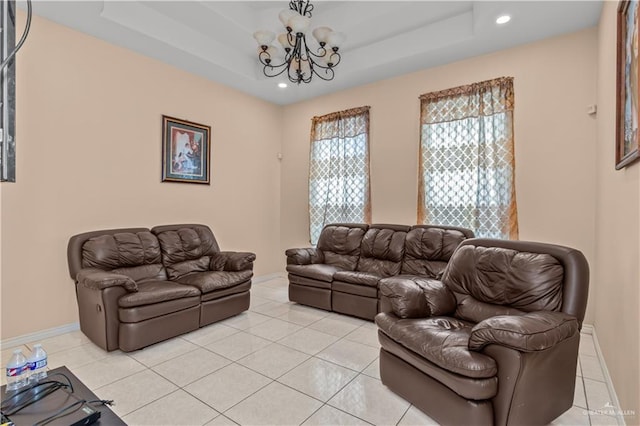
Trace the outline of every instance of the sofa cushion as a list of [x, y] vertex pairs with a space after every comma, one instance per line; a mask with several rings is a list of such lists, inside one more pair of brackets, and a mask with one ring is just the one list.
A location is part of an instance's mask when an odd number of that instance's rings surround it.
[[495, 305], [505, 305], [512, 309], [528, 312], [541, 310], [558, 311], [562, 306], [562, 291], [564, 276], [564, 268], [556, 258], [548, 254], [532, 253], [497, 247], [486, 247], [470, 245], [463, 245], [456, 251], [443, 275], [442, 280], [456, 295], [460, 306], [464, 300], [465, 312], [457, 310], [455, 315], [474, 322], [479, 322], [491, 316], [509, 313], [505, 312], [496, 312]]
[[401, 269], [401, 263], [404, 253], [404, 243], [407, 231], [411, 228], [407, 226], [389, 225], [373, 225], [365, 234], [362, 240], [361, 251], [361, 255], [356, 268], [358, 271], [367, 272], [383, 277], [393, 276], [399, 274]]
[[342, 269], [333, 265], [322, 264], [300, 265], [288, 264], [286, 270], [291, 274], [326, 282], [331, 283], [333, 279], [334, 274]]
[[442, 368], [451, 372], [472, 378], [487, 378], [494, 377], [497, 373], [497, 366], [494, 359], [481, 353], [468, 350], [468, 344], [473, 324], [450, 317], [435, 317], [416, 319], [401, 319], [392, 314], [382, 313], [376, 316], [375, 320], [381, 331], [396, 342]]
[[325, 226], [321, 233], [316, 248], [322, 251], [325, 264], [332, 265], [344, 270], [355, 270], [360, 254], [360, 250], [362, 239], [368, 227], [366, 224], [333, 224]]
[[183, 285], [168, 281], [148, 281], [138, 284], [138, 291], [134, 293], [129, 293], [123, 296], [118, 301], [119, 308], [128, 308], [146, 305], [195, 296], [200, 296], [200, 292], [197, 288]]
[[198, 288], [203, 294], [218, 290], [224, 289], [244, 283], [250, 280], [253, 275], [253, 272], [249, 270], [235, 272], [213, 271], [192, 273], [181, 277], [176, 280], [179, 283], [189, 285]]
[[180, 277], [193, 272], [203, 272], [209, 270], [211, 257], [220, 250], [213, 234], [209, 228], [203, 225], [185, 225], [176, 229], [170, 228], [157, 227], [152, 230], [156, 234], [159, 241], [162, 254], [162, 262], [167, 269], [167, 273], [170, 279], [174, 280]]
[[83, 268], [95, 268], [105, 270], [114, 270], [117, 274], [127, 275], [135, 281], [166, 278], [161, 262], [161, 253], [159, 243], [155, 235], [148, 231], [126, 232], [94, 236], [82, 244], [82, 262]]
[[377, 288], [378, 283], [382, 277], [373, 273], [353, 271], [339, 271], [334, 274], [333, 279], [334, 281], [338, 281], [372, 287]]
[[443, 228], [415, 226], [407, 234], [405, 241], [405, 253], [402, 265], [402, 274], [408, 274], [421, 275], [433, 278], [440, 278], [445, 268], [453, 253], [458, 246], [466, 237], [461, 231]]

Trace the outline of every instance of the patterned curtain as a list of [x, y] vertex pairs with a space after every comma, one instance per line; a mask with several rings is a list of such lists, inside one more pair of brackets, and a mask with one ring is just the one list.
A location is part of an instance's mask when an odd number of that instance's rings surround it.
[[371, 213], [369, 168], [369, 106], [329, 114], [312, 118], [310, 160], [309, 189], [310, 240], [315, 246], [322, 228], [328, 223], [347, 222], [370, 223]]
[[514, 96], [512, 76], [496, 79], [421, 95], [421, 132], [418, 207], [418, 223], [460, 226], [470, 228], [480, 237], [510, 239], [518, 239], [518, 227], [515, 188], [515, 178], [513, 122]]

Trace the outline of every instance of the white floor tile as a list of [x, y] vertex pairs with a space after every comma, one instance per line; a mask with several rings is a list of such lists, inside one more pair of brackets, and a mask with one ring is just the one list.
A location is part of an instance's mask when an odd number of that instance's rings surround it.
[[573, 406], [573, 407], [551, 422], [551, 425], [560, 426], [589, 426], [590, 422], [588, 412], [583, 408]]
[[273, 382], [226, 412], [225, 415], [240, 424], [247, 425], [299, 425], [313, 413], [322, 406], [321, 402], [274, 381]]
[[96, 389], [95, 392], [99, 398], [114, 400], [115, 404], [110, 408], [121, 417], [170, 393], [176, 390], [176, 386], [167, 380], [150, 370], [145, 370], [126, 378]]
[[48, 355], [48, 368], [51, 369], [59, 367], [63, 365], [71, 369], [85, 365], [107, 357], [110, 353], [91, 343], [89, 343], [53, 353]]
[[273, 301], [269, 301], [256, 307], [251, 309], [254, 313], [255, 312], [272, 317], [277, 317], [289, 311], [289, 304], [283, 303]]
[[217, 417], [219, 413], [184, 391], [180, 389], [136, 410], [125, 416], [123, 419], [129, 426], [142, 425], [168, 425], [172, 424], [193, 425], [203, 425]]
[[160, 342], [142, 349], [129, 353], [130, 356], [148, 367], [154, 366], [199, 348], [198, 346], [179, 337], [175, 338]]
[[235, 361], [271, 344], [272, 342], [257, 336], [243, 332], [238, 333], [217, 341], [205, 347], [210, 350], [222, 356]]
[[233, 317], [220, 322], [222, 324], [242, 330], [245, 330], [249, 328], [260, 324], [271, 319], [271, 317], [254, 312], [247, 311]]
[[264, 376], [237, 364], [231, 364], [185, 387], [183, 389], [213, 408], [220, 412], [224, 412], [271, 382], [272, 380]]
[[582, 377], [577, 377], [576, 379], [573, 405], [586, 409], [587, 407], [585, 392], [584, 385]]
[[223, 338], [239, 332], [237, 328], [230, 327], [220, 323], [215, 323], [186, 334], [182, 336], [183, 339], [200, 346], [205, 346]]
[[364, 374], [371, 377], [381, 380], [380, 373], [380, 371], [379, 358], [377, 358], [367, 366], [362, 372]]
[[310, 357], [309, 355], [278, 344], [274, 343], [247, 356], [239, 360], [238, 363], [273, 379], [276, 379], [302, 363]]
[[302, 424], [306, 426], [333, 426], [337, 425], [346, 426], [357, 426], [370, 425], [370, 423], [346, 413], [328, 405], [324, 405]]
[[61, 351], [70, 349], [85, 344], [90, 343], [90, 341], [81, 331], [77, 330], [72, 332], [71, 332], [38, 341], [31, 342], [29, 345], [30, 349], [33, 344], [41, 343], [43, 348], [47, 353], [49, 355]]
[[411, 406], [407, 412], [404, 415], [401, 420], [398, 424], [400, 426], [438, 426], [439, 424], [434, 420], [414, 406]]
[[342, 390], [328, 402], [328, 404], [374, 424], [381, 425], [385, 425], [396, 424], [402, 417], [410, 404], [386, 388], [380, 381], [364, 375], [359, 375]]
[[340, 338], [325, 333], [308, 328], [304, 328], [278, 341], [279, 343], [309, 354], [314, 355], [336, 342]]
[[358, 373], [354, 371], [326, 361], [315, 358], [311, 358], [278, 379], [278, 381], [313, 397], [325, 402], [333, 396], [352, 380]]
[[584, 378], [585, 390], [587, 403], [589, 410], [603, 410], [610, 406], [612, 402], [606, 384], [602, 382]]
[[379, 344], [377, 329], [373, 329], [365, 326], [361, 326], [344, 337], [345, 339], [367, 345], [376, 348], [380, 349], [380, 342]]
[[343, 319], [336, 318], [335, 314], [321, 319], [311, 324], [309, 328], [338, 337], [343, 337], [358, 328], [361, 324], [355, 324], [352, 322], [345, 319], [349, 317], [341, 318]]
[[582, 377], [604, 382], [604, 375], [601, 368], [598, 358], [596, 357], [585, 355], [579, 355], [582, 374]]
[[80, 367], [71, 368], [71, 371], [87, 386], [92, 389], [97, 388], [127, 377], [146, 369], [145, 366], [132, 358], [122, 353], [116, 353], [99, 360]]
[[223, 415], [220, 415], [213, 420], [206, 424], [205, 426], [234, 426], [238, 424]]
[[245, 330], [246, 332], [272, 341], [277, 341], [289, 335], [294, 333], [302, 328], [301, 326], [275, 318]]
[[580, 338], [579, 353], [582, 354], [596, 357], [597, 355], [593, 338], [591, 334], [581, 333]]
[[159, 374], [177, 385], [183, 387], [190, 383], [194, 382], [202, 377], [220, 369], [231, 363], [230, 360], [205, 349], [200, 348], [154, 366], [152, 369]]
[[367, 367], [379, 354], [379, 350], [369, 346], [343, 339], [338, 341], [317, 354], [317, 357], [357, 371], [361, 371]]
[[290, 309], [278, 317], [279, 319], [297, 324], [305, 327], [325, 317], [318, 313], [310, 311], [301, 311], [297, 309]]

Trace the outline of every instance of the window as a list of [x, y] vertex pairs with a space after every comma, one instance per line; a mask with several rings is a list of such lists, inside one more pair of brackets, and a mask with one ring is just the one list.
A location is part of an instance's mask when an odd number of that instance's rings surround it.
[[518, 239], [518, 231], [514, 177], [513, 109], [514, 101], [513, 78], [505, 77], [497, 79], [421, 95], [421, 132], [418, 207], [418, 223], [425, 223], [466, 227], [473, 230], [477, 236], [489, 238]]
[[369, 107], [362, 107], [312, 118], [310, 157], [309, 191], [310, 241], [315, 245], [322, 229], [326, 224], [340, 222], [352, 222], [367, 223], [371, 222], [369, 167]]

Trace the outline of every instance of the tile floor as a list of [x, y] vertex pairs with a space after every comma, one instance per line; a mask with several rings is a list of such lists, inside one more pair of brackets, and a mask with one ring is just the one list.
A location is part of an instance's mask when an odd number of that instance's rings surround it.
[[[41, 341], [48, 354], [50, 368], [65, 365], [101, 398], [116, 400], [113, 410], [130, 425], [300, 425], [429, 425], [437, 423], [386, 388], [379, 379], [377, 329], [373, 323], [288, 302], [286, 279], [278, 278], [253, 285], [250, 311], [235, 317], [135, 352], [106, 352], [93, 345], [79, 330]], [[611, 401], [591, 335], [582, 334], [574, 406], [551, 424], [558, 425], [617, 425], [616, 417], [601, 414]], [[2, 364], [6, 363], [13, 348], [2, 348]], [[31, 345], [22, 346], [24, 354], [30, 352]]]

